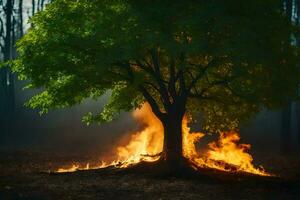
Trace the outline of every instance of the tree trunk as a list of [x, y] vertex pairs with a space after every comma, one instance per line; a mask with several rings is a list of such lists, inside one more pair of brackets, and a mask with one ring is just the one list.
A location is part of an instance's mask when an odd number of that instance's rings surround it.
[[[15, 91], [10, 91], [10, 88], [8, 84], [10, 81], [10, 73], [6, 67], [0, 69], [0, 96], [1, 100], [0, 102], [1, 106], [0, 107], [0, 125], [3, 133], [7, 132], [8, 126], [9, 118], [11, 115], [12, 109], [14, 105], [12, 106], [9, 95]], [[5, 10], [4, 15], [5, 19], [6, 17], [5, 24], [4, 49], [3, 56], [4, 61], [7, 61], [11, 59], [12, 53], [12, 27], [13, 7], [14, 5], [12, 0], [7, 0], [5, 6]]]
[[289, 153], [291, 149], [291, 118], [292, 106], [292, 102], [289, 102], [287, 106], [283, 109], [281, 118], [282, 116], [281, 131], [281, 150], [283, 154]]
[[34, 16], [35, 12], [35, 0], [32, 0], [32, 16]]
[[297, 140], [299, 151], [300, 149], [300, 104], [298, 103], [295, 105], [296, 109], [296, 116], [297, 128], [296, 126], [297, 134]]
[[23, 24], [23, 0], [19, 0], [19, 31], [20, 35], [19, 33], [19, 38], [20, 38], [24, 35]]
[[41, 5], [40, 3], [41, 9], [42, 11], [44, 8], [44, 0], [41, 0]]
[[293, 16], [293, 0], [286, 0], [286, 13], [288, 17], [289, 20], [292, 20]]
[[172, 112], [165, 118], [167, 119], [162, 120], [164, 129], [164, 141], [163, 154], [163, 158], [167, 164], [168, 168], [171, 173], [177, 174], [182, 168], [184, 164], [182, 145], [182, 125], [183, 113], [177, 112]]

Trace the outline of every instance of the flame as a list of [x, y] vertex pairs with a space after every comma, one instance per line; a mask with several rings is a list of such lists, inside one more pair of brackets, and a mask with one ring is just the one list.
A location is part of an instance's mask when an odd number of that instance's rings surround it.
[[67, 172], [72, 172], [80, 170], [85, 170], [105, 168], [111, 166], [121, 168], [125, 168], [131, 165], [138, 163], [142, 161], [151, 162], [157, 161], [160, 157], [163, 147], [163, 127], [159, 119], [153, 114], [149, 105], [145, 104], [139, 109], [135, 110], [132, 114], [135, 119], [140, 123], [144, 125], [144, 130], [140, 131], [131, 134], [130, 139], [128, 144], [124, 146], [118, 146], [115, 150], [116, 155], [113, 161], [102, 161], [98, 164], [94, 166], [90, 166], [88, 163], [84, 168], [77, 164], [64, 168], [59, 168], [56, 172], [60, 173]]
[[80, 169], [80, 166], [76, 164], [73, 164], [71, 167], [67, 168], [60, 168], [56, 171], [59, 173], [72, 172], [76, 171]]
[[183, 153], [184, 157], [185, 157], [192, 161], [193, 160], [199, 157], [199, 153], [197, 152], [195, 144], [203, 137], [205, 136], [205, 134], [200, 132], [196, 132], [190, 133], [190, 129], [188, 126], [188, 119], [186, 116], [183, 118], [182, 125], [182, 137]]
[[133, 134], [130, 141], [128, 145], [124, 146], [117, 147], [117, 153], [119, 162], [124, 163], [120, 166], [125, 167], [143, 161], [152, 162], [157, 161], [160, 157], [158, 154], [162, 151], [163, 147], [163, 127], [159, 119], [154, 116], [149, 105], [145, 104], [141, 109], [133, 112], [133, 117], [146, 126], [145, 127], [144, 130]]
[[221, 133], [218, 141], [216, 143], [215, 141], [208, 144], [208, 149], [206, 153], [202, 155], [196, 150], [195, 144], [200, 141], [201, 138], [205, 136], [205, 133], [197, 132], [191, 133], [188, 124], [188, 120], [186, 115], [183, 120], [182, 126], [183, 134], [183, 155], [191, 161], [195, 166], [200, 167], [214, 168], [215, 169], [231, 172], [245, 172], [259, 175], [264, 176], [272, 176], [268, 173], [260, 166], [259, 168], [255, 168], [252, 163], [253, 159], [251, 155], [246, 151], [250, 149], [251, 145], [247, 144], [237, 144], [240, 140], [240, 136], [235, 132], [225, 132]]
[[[189, 121], [187, 116], [184, 116], [182, 123], [182, 131], [183, 136], [182, 140], [183, 148], [183, 156], [190, 160], [194, 168], [212, 168], [225, 171], [236, 172], [245, 172], [265, 176], [271, 176], [271, 174], [265, 172], [263, 168], [255, 168], [252, 163], [253, 159], [251, 155], [246, 151], [250, 149], [250, 145], [246, 144], [238, 144], [240, 137], [236, 132], [221, 133], [218, 141], [209, 143], [207, 152], [203, 154], [199, 153], [196, 148], [196, 143], [198, 143], [205, 134], [200, 132], [195, 132], [191, 133], [188, 124]], [[87, 165], [83, 167], [77, 164], [74, 164], [70, 167], [57, 169], [57, 172], [73, 172], [79, 170], [84, 170], [105, 168], [111, 166], [120, 168], [124, 168], [138, 163], [142, 161], [151, 162], [157, 161], [160, 157], [163, 147], [163, 127], [159, 119], [153, 114], [149, 105], [148, 104], [144, 104], [141, 109], [135, 110], [133, 113], [133, 117], [139, 122], [144, 125], [144, 129], [140, 131], [131, 134], [131, 137], [128, 144], [124, 146], [118, 146], [115, 150], [115, 159], [109, 162], [102, 161], [98, 164], [93, 166]]]

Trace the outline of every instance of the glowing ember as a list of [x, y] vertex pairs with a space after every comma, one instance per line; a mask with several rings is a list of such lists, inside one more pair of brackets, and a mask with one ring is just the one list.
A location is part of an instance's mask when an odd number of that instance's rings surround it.
[[80, 165], [77, 164], [73, 164], [70, 168], [63, 169], [65, 168], [60, 168], [56, 171], [60, 173], [69, 172], [76, 171], [80, 169], [81, 170], [86, 170], [90, 169], [89, 164], [89, 163], [83, 168], [81, 168]]
[[[252, 163], [253, 157], [248, 153], [246, 151], [250, 149], [250, 145], [246, 144], [238, 144], [240, 137], [236, 132], [221, 133], [218, 141], [216, 142], [209, 143], [207, 152], [202, 155], [197, 150], [195, 145], [205, 134], [200, 132], [190, 133], [190, 129], [188, 126], [188, 118], [185, 116], [182, 123], [183, 141], [183, 156], [189, 159], [194, 168], [200, 167], [213, 168], [220, 170], [234, 172], [245, 172], [265, 176], [272, 176], [264, 171], [262, 167], [258, 168], [255, 168]], [[163, 127], [161, 123], [152, 112], [150, 107], [148, 104], [144, 104], [142, 108], [133, 112], [133, 117], [146, 126], [142, 131], [131, 134], [130, 142], [124, 146], [120, 146], [115, 149], [116, 153], [116, 159], [111, 162], [102, 162], [99, 164], [91, 167], [88, 163], [84, 168], [74, 164], [70, 167], [57, 169], [57, 172], [73, 172], [79, 170], [99, 169], [111, 166], [120, 168], [124, 168], [142, 161], [151, 162], [157, 161], [160, 157], [160, 152], [162, 152], [163, 146]]]
[[75, 164], [74, 164], [69, 168], [64, 169], [66, 168], [60, 168], [56, 171], [60, 173], [69, 172], [78, 171], [76, 170], [80, 169], [80, 166]]

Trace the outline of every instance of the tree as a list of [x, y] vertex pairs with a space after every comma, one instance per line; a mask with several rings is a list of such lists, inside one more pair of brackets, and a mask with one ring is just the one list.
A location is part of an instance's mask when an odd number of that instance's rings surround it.
[[[295, 106], [296, 108], [296, 113], [297, 129], [297, 139], [299, 147], [300, 147], [300, 122], [299, 124], [300, 120], [300, 106], [298, 102]], [[298, 24], [296, 25], [300, 27], [300, 2], [299, 0], [295, 0], [295, 11], [294, 9], [295, 23]], [[298, 37], [297, 36], [296, 41], [298, 46], [300, 46], [300, 38]]]
[[19, 26], [20, 34], [20, 38], [24, 35], [23, 24], [23, 0], [19, 0], [19, 6], [18, 4], [19, 14]]
[[30, 80], [28, 88], [43, 88], [42, 92], [31, 99], [27, 105], [33, 108], [40, 108], [42, 113], [46, 112], [51, 108], [58, 108], [75, 105], [90, 97], [97, 98], [107, 92], [111, 92], [110, 98], [101, 113], [88, 113], [84, 118], [85, 122], [113, 120], [121, 110], [129, 111], [140, 106], [145, 102], [149, 103], [153, 112], [162, 122], [164, 129], [164, 145], [162, 157], [169, 165], [171, 170], [177, 170], [183, 164], [181, 124], [184, 115], [193, 115], [200, 112], [204, 115], [203, 128], [208, 131], [215, 132], [238, 128], [240, 121], [246, 120], [259, 111], [262, 107], [275, 108], [297, 97], [299, 82], [299, 70], [295, 64], [299, 61], [298, 48], [287, 41], [291, 33], [298, 34], [298, 30], [280, 10], [281, 6], [280, 1], [275, 0], [259, 1], [216, 0], [208, 1], [110, 0], [97, 0], [93, 1], [83, 0], [74, 1], [68, 0], [56, 0], [47, 6], [45, 10], [36, 14], [31, 21], [33, 25], [26, 35], [18, 42], [18, 58], [13, 65], [13, 70], [18, 73], [21, 79]]
[[[293, 105], [292, 107], [293, 102], [291, 100], [283, 109], [281, 115], [282, 120], [281, 127], [281, 149], [282, 153], [290, 153], [291, 149], [292, 135], [292, 125], [291, 123], [292, 119]], [[283, 10], [286, 14], [288, 18], [291, 22], [296, 24], [299, 28], [300, 24], [300, 17], [299, 19], [300, 13], [300, 1], [298, 0], [283, 0]], [[295, 43], [295, 45], [299, 46], [299, 36], [297, 37], [291, 33], [290, 35], [290, 39], [291, 43]], [[299, 121], [300, 118], [299, 107], [298, 103], [294, 105], [296, 113], [296, 120]], [[300, 145], [300, 124], [298, 123], [297, 124], [297, 134], [298, 142]]]
[[[289, 101], [286, 106], [282, 109], [281, 116], [281, 128], [280, 132], [281, 144], [281, 152], [285, 154], [286, 153], [290, 153], [291, 147], [291, 133], [292, 105], [292, 101]], [[295, 18], [295, 13], [293, 8], [294, 2], [295, 4], [294, 0], [283, 0], [283, 10], [286, 14], [287, 18], [291, 21], [293, 21], [294, 16]], [[288, 41], [289, 39], [291, 43], [292, 42], [290, 38], [294, 37], [293, 36], [291, 32]]]
[[[5, 1], [0, 1], [0, 7], [2, 11], [0, 13], [0, 50], [1, 48], [0, 59], [6, 61], [7, 61], [13, 58], [13, 49], [12, 45], [14, 37], [14, 27], [15, 25], [13, 7], [14, 9], [14, 2], [11, 0]], [[14, 93], [14, 82], [13, 75], [7, 67], [3, 67], [5, 68], [0, 68], [0, 119], [0, 125], [5, 133], [8, 126], [9, 119], [11, 118], [14, 109], [15, 104]]]

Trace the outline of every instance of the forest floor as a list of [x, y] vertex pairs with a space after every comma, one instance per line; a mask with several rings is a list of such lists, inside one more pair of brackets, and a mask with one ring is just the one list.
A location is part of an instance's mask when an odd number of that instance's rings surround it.
[[174, 200], [179, 199], [195, 199], [199, 200], [204, 199], [268, 199], [272, 200], [277, 199], [288, 199], [286, 200], [300, 199], [300, 157], [294, 156], [285, 157], [275, 156], [268, 158], [261, 158], [260, 163], [270, 172], [278, 175], [281, 177], [273, 180], [255, 179], [239, 178], [239, 175], [233, 175], [228, 179], [221, 179], [218, 177], [212, 177], [208, 179], [179, 177], [160, 177], [142, 173], [118, 173], [113, 170], [107, 170], [102, 173], [101, 170], [59, 174], [46, 173], [46, 171], [56, 169], [73, 161], [85, 162], [90, 158], [76, 157], [68, 157], [38, 153], [20, 152], [9, 153], [7, 152], [0, 152], [0, 200], [21, 200], [84, 199], [120, 199], [124, 200], [129, 199], [170, 199]]

